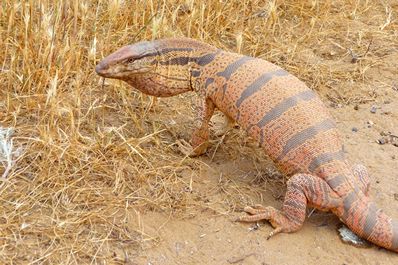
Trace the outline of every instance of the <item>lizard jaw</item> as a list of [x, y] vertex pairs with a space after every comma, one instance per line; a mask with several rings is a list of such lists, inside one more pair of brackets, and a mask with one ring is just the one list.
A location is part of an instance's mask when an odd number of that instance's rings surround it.
[[139, 67], [134, 66], [116, 65], [109, 66], [108, 64], [104, 63], [102, 61], [96, 65], [95, 70], [96, 72], [99, 76], [107, 78], [122, 79], [122, 80], [127, 79], [133, 75], [146, 74], [154, 70], [150, 67], [141, 66]]

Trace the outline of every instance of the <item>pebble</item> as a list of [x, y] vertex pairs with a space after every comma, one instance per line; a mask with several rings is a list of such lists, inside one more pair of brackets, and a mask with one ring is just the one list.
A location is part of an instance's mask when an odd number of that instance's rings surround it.
[[387, 136], [391, 135], [391, 132], [383, 131], [381, 131], [380, 134], [382, 136]]
[[352, 130], [353, 132], [357, 132], [358, 130], [358, 128], [357, 127], [353, 127]]
[[354, 110], [358, 110], [359, 108], [358, 104], [357, 106], [356, 104], [354, 107]]
[[367, 127], [369, 128], [373, 126], [374, 124], [374, 122], [370, 120], [368, 120], [367, 123]]
[[374, 105], [373, 105], [370, 110], [371, 113], [375, 114], [377, 110], [377, 107]]
[[378, 144], [383, 145], [387, 143], [387, 140], [385, 138], [381, 138], [377, 140], [377, 142]]

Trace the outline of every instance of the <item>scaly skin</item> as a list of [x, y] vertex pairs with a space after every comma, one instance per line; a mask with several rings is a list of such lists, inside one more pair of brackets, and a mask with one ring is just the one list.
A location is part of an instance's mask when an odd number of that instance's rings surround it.
[[344, 154], [342, 140], [330, 115], [321, 100], [303, 82], [274, 64], [263, 60], [221, 50], [207, 44], [187, 38], [173, 38], [133, 44], [122, 48], [102, 60], [96, 67], [96, 72], [102, 77], [121, 79], [146, 94], [161, 97], [167, 97], [194, 90], [198, 94], [197, 111], [198, 115], [194, 122], [195, 128], [191, 141], [191, 155], [199, 155], [205, 152], [209, 136], [209, 122], [216, 107], [246, 130], [250, 136], [258, 140], [260, 145], [282, 172], [290, 177], [282, 210], [262, 206], [246, 207], [245, 211], [251, 215], [240, 217], [238, 221], [247, 221], [268, 220], [275, 228], [269, 237], [280, 232], [293, 232], [298, 230], [304, 222], [306, 207], [310, 206], [326, 211], [332, 211], [356, 234], [382, 247], [398, 252], [398, 222], [390, 218], [376, 206], [368, 196], [369, 184], [366, 168], [360, 165], [351, 167]]

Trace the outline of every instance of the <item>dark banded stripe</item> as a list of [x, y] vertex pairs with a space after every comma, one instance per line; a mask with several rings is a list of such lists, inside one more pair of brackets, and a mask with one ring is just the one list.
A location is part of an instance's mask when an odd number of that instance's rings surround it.
[[[132, 58], [136, 59], [140, 59], [146, 57], [151, 57], [159, 55], [161, 55], [173, 52], [191, 52], [194, 50], [191, 48], [165, 48], [157, 50], [155, 52], [145, 53], [142, 54]], [[152, 48], [151, 50], [153, 50]]]
[[195, 77], [199, 77], [201, 73], [199, 70], [192, 70], [191, 73], [192, 76]]
[[398, 250], [398, 222], [395, 220], [391, 220], [392, 236], [392, 243], [391, 248], [396, 251]]
[[222, 100], [224, 100], [225, 95], [227, 88], [227, 84], [225, 83], [222, 88]]
[[326, 119], [304, 130], [297, 133], [290, 138], [287, 142], [282, 151], [282, 152], [277, 159], [277, 161], [281, 160], [292, 150], [296, 148], [304, 143], [308, 140], [314, 137], [318, 134], [329, 130], [335, 128], [335, 123], [330, 119]]
[[292, 200], [285, 200], [283, 204], [283, 207], [286, 207], [287, 206], [297, 210], [304, 209], [305, 211], [306, 205], [301, 202], [303, 201], [297, 200], [298, 201]]
[[222, 52], [222, 50], [218, 49], [216, 52], [204, 55], [200, 57], [193, 58], [196, 63], [201, 66], [204, 66], [212, 62], [218, 54]]
[[328, 180], [327, 181], [328, 185], [334, 190], [342, 184], [345, 183], [347, 178], [343, 175], [338, 175]]
[[278, 70], [271, 72], [266, 73], [257, 78], [256, 80], [243, 91], [239, 99], [237, 100], [236, 105], [239, 109], [240, 106], [243, 102], [245, 100], [257, 92], [275, 76], [285, 76], [289, 74], [289, 73], [282, 69], [278, 69]]
[[207, 89], [208, 86], [214, 82], [214, 78], [207, 78], [205, 82], [205, 88]]
[[345, 153], [341, 150], [336, 152], [330, 153], [324, 153], [312, 159], [312, 160], [309, 165], [308, 169], [310, 172], [314, 172], [316, 169], [325, 164], [335, 160], [339, 160], [341, 161], [345, 159], [344, 154]]
[[297, 105], [300, 100], [307, 101], [316, 98], [316, 94], [311, 90], [306, 90], [299, 93], [284, 100], [278, 104], [268, 112], [264, 115], [264, 116], [257, 124], [257, 126], [261, 128], [265, 126], [265, 125], [281, 116], [284, 113], [289, 109]]
[[182, 47], [180, 48], [172, 47], [170, 48], [165, 48], [158, 50], [158, 54], [165, 54], [171, 52], [190, 52], [194, 50], [191, 48]]
[[[255, 58], [252, 57], [244, 56], [234, 62], [228, 65], [225, 69], [225, 70], [216, 74], [218, 76], [224, 77], [225, 78], [225, 82], [229, 81], [229, 80], [234, 73], [239, 69], [239, 67], [246, 63], [246, 62], [251, 60]], [[223, 86], [222, 99], [224, 99], [227, 88], [227, 84], [226, 82]]]
[[260, 136], [259, 143], [260, 147], [262, 147], [264, 142], [264, 132], [262, 128], [260, 131]]
[[342, 216], [343, 222], [346, 222], [348, 217], [349, 215], [350, 217], [350, 211], [352, 207], [352, 206], [358, 199], [357, 192], [354, 190], [353, 190], [344, 198], [343, 202], [344, 212]]
[[198, 57], [183, 56], [179, 57], [175, 57], [165, 61], [159, 61], [158, 63], [162, 65], [186, 65], [190, 62], [196, 62], [198, 65], [203, 66], [208, 64], [212, 62], [215, 58], [221, 51], [222, 50], [218, 50], [214, 53], [206, 54], [202, 56]]
[[[374, 202], [370, 202], [367, 208], [367, 211], [364, 225], [363, 229], [364, 235], [368, 238], [370, 237], [377, 222], [377, 213], [379, 209], [377, 207]], [[365, 213], [366, 212], [362, 213], [365, 214]]]
[[177, 51], [178, 52], [192, 52], [193, 50], [193, 48], [179, 47], [181, 48], [176, 47], [172, 48], [164, 48], [157, 51], [157, 55], [161, 55], [166, 54], [168, 53]]
[[259, 142], [260, 146], [261, 147], [262, 147], [264, 143], [264, 137], [265, 139], [264, 133], [265, 135], [264, 129], [261, 129], [260, 132], [260, 144]]
[[241, 113], [240, 115], [239, 109], [235, 119], [236, 122], [239, 123], [240, 117]]
[[233, 74], [234, 73], [238, 70], [239, 67], [246, 63], [246, 62], [251, 60], [255, 58], [252, 57], [244, 56], [234, 62], [228, 65], [225, 69], [225, 70], [216, 74], [217, 76], [221, 76], [225, 78], [227, 80], [229, 80]]

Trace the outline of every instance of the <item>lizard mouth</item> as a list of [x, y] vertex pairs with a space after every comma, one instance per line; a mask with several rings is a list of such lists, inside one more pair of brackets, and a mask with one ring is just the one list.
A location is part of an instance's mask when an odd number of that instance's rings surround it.
[[128, 68], [120, 66], [116, 66], [111, 67], [108, 65], [101, 62], [96, 65], [95, 70], [98, 75], [102, 77], [113, 78], [118, 78], [120, 79], [124, 77], [133, 75], [138, 74], [145, 74], [154, 70], [150, 67], [141, 66], [139, 67], [128, 67]]
[[110, 73], [109, 72], [109, 67], [101, 62], [96, 65], [95, 70], [97, 74], [103, 77], [108, 77]]

